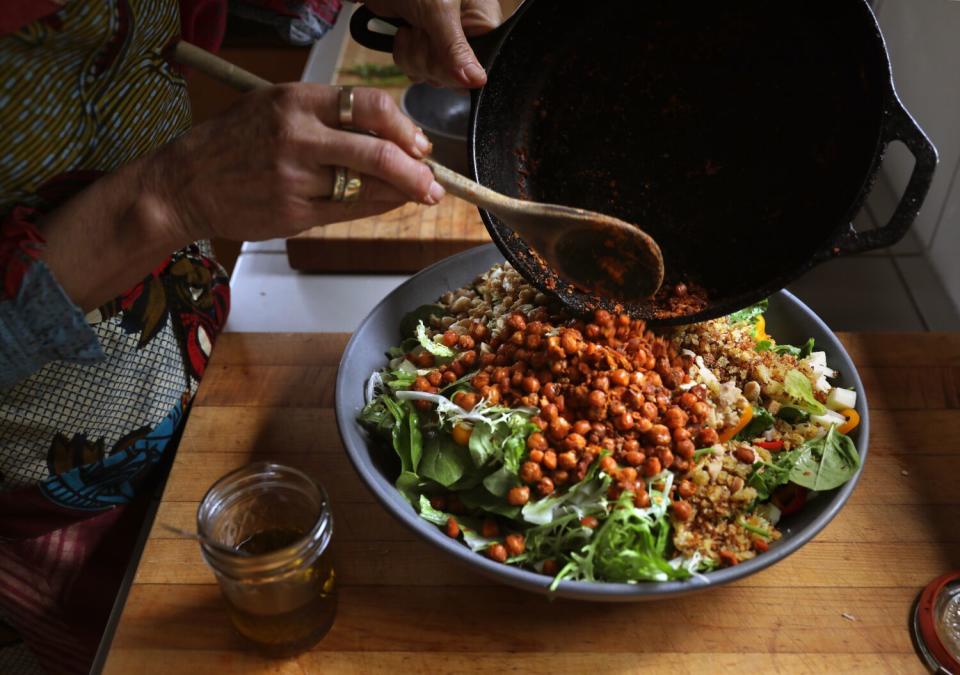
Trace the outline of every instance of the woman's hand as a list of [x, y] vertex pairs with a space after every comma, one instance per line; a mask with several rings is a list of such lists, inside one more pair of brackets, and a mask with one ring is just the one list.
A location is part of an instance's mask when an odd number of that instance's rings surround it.
[[[174, 142], [97, 180], [38, 223], [47, 244], [41, 257], [73, 301], [88, 311], [129, 289], [172, 252], [196, 240], [217, 236], [237, 240], [257, 240], [294, 235], [312, 226], [364, 217], [388, 211], [410, 200], [435, 205], [445, 194], [428, 168], [417, 159], [429, 153], [430, 143], [384, 91], [359, 88], [354, 90], [353, 127], [377, 134], [353, 133], [339, 128], [339, 89], [326, 86], [293, 83], [250, 93], [228, 112], [189, 131]], [[346, 167], [360, 173], [362, 184], [357, 201], [331, 201], [335, 167]]]
[[425, 81], [436, 86], [475, 88], [485, 85], [486, 74], [466, 40], [466, 36], [479, 35], [490, 31], [502, 22], [502, 12], [498, 0], [366, 0], [365, 4], [374, 12], [382, 16], [403, 18], [412, 26], [398, 29], [394, 44], [394, 60], [410, 78], [417, 82]]
[[[373, 132], [376, 136], [339, 129], [339, 88], [319, 85], [289, 84], [250, 93], [225, 114], [195, 128], [148, 160], [146, 179], [148, 187], [166, 207], [166, 219], [176, 238], [184, 243], [214, 236], [237, 240], [257, 240], [294, 235], [310, 227], [383, 213], [409, 200], [434, 205], [445, 195], [441, 186], [434, 181], [430, 170], [417, 160], [430, 152], [430, 143], [384, 91], [360, 87], [353, 90], [353, 127], [359, 131]], [[362, 187], [357, 202], [331, 201], [335, 167], [345, 167], [361, 174]]]

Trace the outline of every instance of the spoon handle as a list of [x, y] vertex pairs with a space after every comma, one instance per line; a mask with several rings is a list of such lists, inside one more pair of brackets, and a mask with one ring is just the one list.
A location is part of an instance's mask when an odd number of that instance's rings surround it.
[[430, 158], [420, 160], [431, 169], [437, 182], [444, 187], [447, 192], [477, 206], [497, 214], [516, 210], [522, 202], [485, 187], [474, 181], [442, 165]]

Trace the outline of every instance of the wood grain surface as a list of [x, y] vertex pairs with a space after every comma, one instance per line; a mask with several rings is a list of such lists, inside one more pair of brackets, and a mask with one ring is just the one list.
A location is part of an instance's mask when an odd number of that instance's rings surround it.
[[[291, 267], [296, 270], [315, 272], [414, 272], [453, 254], [490, 241], [476, 207], [454, 197], [447, 197], [438, 206], [429, 208], [411, 203], [382, 215], [314, 228], [296, 237], [287, 240], [287, 255]], [[360, 78], [342, 72], [363, 63], [393, 64], [391, 55], [366, 49], [347, 37], [340, 58], [336, 83], [359, 86], [366, 84]], [[399, 102], [404, 86], [383, 87]]]
[[323, 483], [330, 493], [336, 520], [335, 553], [342, 590], [336, 623], [327, 637], [310, 652], [281, 661], [261, 657], [232, 630], [214, 580], [195, 543], [153, 525], [104, 670], [108, 673], [311, 673], [584, 672], [755, 673], [924, 672], [907, 629], [912, 604], [922, 585], [960, 563], [960, 334], [841, 334], [864, 379], [871, 408], [870, 452], [860, 483], [842, 512], [818, 537], [786, 560], [740, 582], [688, 597], [641, 604], [607, 605], [549, 599], [493, 584], [421, 542], [384, 511], [355, 474], [342, 450], [332, 410], [335, 372], [347, 335], [272, 335], [227, 333], [220, 337], [187, 425], [155, 522], [192, 529], [199, 500], [211, 483], [228, 471], [254, 460], [270, 459], [301, 468]]

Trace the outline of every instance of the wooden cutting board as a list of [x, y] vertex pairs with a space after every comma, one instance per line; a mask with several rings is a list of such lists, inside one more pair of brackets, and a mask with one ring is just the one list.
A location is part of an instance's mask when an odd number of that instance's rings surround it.
[[[411, 204], [379, 216], [314, 228], [296, 237], [287, 240], [287, 253], [290, 266], [294, 269], [312, 272], [414, 272], [455, 253], [491, 241], [475, 207], [449, 195], [437, 206], [432, 208]], [[340, 54], [334, 83], [368, 87], [373, 83], [343, 72], [359, 64], [393, 64], [391, 55], [365, 49], [347, 37]], [[407, 85], [387, 86], [382, 87], [393, 95], [398, 102]]]
[[[105, 674], [229, 673], [270, 674], [520, 673], [743, 673], [925, 673], [907, 631], [912, 603], [925, 583], [960, 564], [960, 345], [960, 333], [848, 333], [839, 335], [859, 369], [870, 405], [870, 449], [861, 479], [848, 503], [820, 534], [794, 554], [755, 575], [704, 593], [646, 603], [608, 605], [546, 598], [495, 584], [414, 535], [386, 512], [358, 478], [341, 445], [334, 417], [334, 382], [346, 335], [224, 333], [218, 340], [182, 436], [149, 539], [138, 562], [104, 669]], [[194, 540], [167, 531], [159, 523], [194, 529], [198, 503], [210, 485], [223, 474], [252, 461], [266, 460], [298, 467], [327, 486], [335, 516], [334, 548], [341, 599], [334, 628], [312, 651], [287, 659], [263, 659], [232, 630], [213, 575]]]

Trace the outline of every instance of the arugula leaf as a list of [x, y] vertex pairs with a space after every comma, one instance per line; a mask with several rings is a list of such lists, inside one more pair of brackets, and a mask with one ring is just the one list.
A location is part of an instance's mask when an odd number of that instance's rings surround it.
[[788, 452], [780, 453], [775, 456], [772, 462], [761, 461], [754, 462], [754, 469], [747, 481], [747, 485], [757, 490], [757, 501], [767, 501], [778, 487], [790, 481], [790, 475], [800, 454], [800, 449], [794, 449]]
[[763, 406], [753, 406], [753, 415], [749, 422], [742, 431], [735, 436], [736, 440], [749, 440], [760, 436], [774, 425], [774, 418]]
[[739, 323], [752, 322], [766, 311], [768, 307], [768, 300], [765, 299], [753, 305], [728, 315], [726, 318], [729, 323], [734, 325]]
[[826, 407], [815, 398], [813, 393], [811, 381], [800, 370], [792, 369], [786, 375], [784, 379], [784, 388], [787, 394], [797, 403], [799, 408], [811, 414], [820, 415], [826, 413]]
[[775, 345], [769, 340], [764, 340], [757, 343], [755, 347], [755, 351], [760, 352], [771, 351], [777, 354], [786, 354], [791, 355], [799, 359], [805, 358], [811, 354], [815, 346], [814, 338], [810, 338], [802, 347], [797, 347], [789, 344]]
[[856, 472], [860, 464], [860, 459], [853, 441], [847, 436], [836, 431], [836, 427], [832, 426], [824, 437], [806, 442], [800, 449], [798, 458], [790, 473], [790, 481], [814, 491], [821, 491], [833, 489], [847, 482]]
[[452, 358], [456, 355], [452, 349], [430, 338], [427, 334], [425, 326], [421, 320], [416, 328], [416, 336], [419, 343], [424, 349], [435, 356], [443, 358]]
[[558, 575], [554, 584], [558, 584], [562, 578], [581, 578], [592, 581], [600, 579], [617, 582], [635, 582], [639, 580], [663, 581], [688, 578], [692, 574], [684, 566], [674, 567], [667, 561], [666, 552], [669, 544], [670, 522], [664, 511], [655, 519], [648, 510], [638, 509], [632, 505], [632, 493], [624, 493], [591, 540], [579, 552], [571, 554], [571, 560]]
[[434, 304], [424, 304], [404, 315], [399, 324], [399, 328], [401, 337], [406, 339], [414, 337], [419, 323], [429, 322], [431, 315], [442, 316], [445, 311], [442, 306]]
[[466, 447], [458, 445], [448, 436], [444, 434], [430, 434], [426, 441], [423, 455], [418, 468], [419, 474], [448, 488], [455, 484], [472, 466], [470, 454]]
[[373, 434], [385, 438], [389, 437], [395, 422], [395, 418], [391, 413], [384, 400], [386, 396], [382, 394], [372, 400], [362, 409], [358, 417], [358, 421]]

